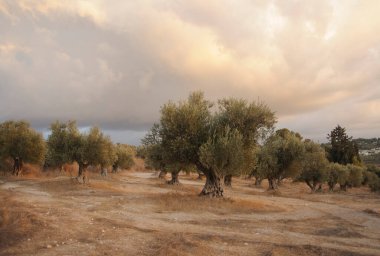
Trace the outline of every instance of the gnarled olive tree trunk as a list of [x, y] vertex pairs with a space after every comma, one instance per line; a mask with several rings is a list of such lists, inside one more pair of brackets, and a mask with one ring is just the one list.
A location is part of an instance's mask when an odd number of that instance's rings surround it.
[[316, 181], [305, 180], [306, 184], [308, 185], [312, 192], [321, 191], [322, 191], [322, 184], [320, 182]]
[[255, 179], [255, 186], [261, 186], [262, 180], [264, 179], [257, 177]]
[[305, 181], [308, 186], [311, 190], [313, 192], [315, 192], [315, 184], [313, 184], [308, 180]]
[[223, 190], [220, 177], [219, 177], [215, 171], [211, 169], [205, 168], [200, 164], [199, 165], [198, 163], [197, 168], [203, 172], [206, 177], [206, 182], [204, 186], [204, 187], [199, 195], [201, 196], [218, 197], [223, 197]]
[[88, 164], [86, 163], [80, 163], [82, 162], [78, 163], [79, 169], [78, 168], [78, 173], [77, 180], [80, 181], [82, 180], [84, 184], [85, 182], [86, 184], [86, 170], [88, 166]]
[[101, 167], [101, 176], [106, 177], [108, 175], [108, 171], [107, 168], [106, 168], [102, 166]]
[[328, 182], [329, 190], [329, 191], [333, 192], [334, 190], [334, 188], [336, 184], [335, 182], [330, 181]]
[[178, 178], [179, 172], [180, 171], [175, 171], [171, 172], [171, 180], [166, 182], [168, 183], [166, 184], [175, 185], [179, 185], [180, 183]]
[[118, 165], [117, 164], [113, 164], [112, 167], [112, 173], [117, 173], [118, 169]]
[[226, 175], [224, 178], [224, 185], [230, 187], [232, 186], [232, 175]]
[[268, 190], [276, 190], [278, 187], [277, 180], [274, 178], [268, 178], [269, 187]]
[[346, 183], [344, 184], [340, 184], [340, 190], [343, 191], [347, 191], [348, 184]]
[[14, 162], [13, 169], [13, 175], [20, 176], [22, 172], [22, 168], [23, 164], [22, 159], [18, 157], [14, 157], [16, 158], [13, 158]]

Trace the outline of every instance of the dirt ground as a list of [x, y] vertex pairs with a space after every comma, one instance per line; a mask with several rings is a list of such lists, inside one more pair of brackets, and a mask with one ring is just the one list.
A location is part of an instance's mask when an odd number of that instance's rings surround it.
[[0, 255], [380, 255], [380, 196], [369, 192], [366, 188], [354, 189], [344, 193], [321, 193], [311, 194], [305, 184], [285, 182], [280, 188], [280, 192], [272, 193], [266, 191], [266, 184], [261, 188], [253, 187], [253, 180], [233, 179], [233, 188], [225, 188], [225, 199], [202, 198], [197, 196], [205, 181], [197, 180], [196, 175], [187, 176], [184, 174], [179, 177], [183, 185], [175, 186], [167, 185], [161, 180], [157, 178], [158, 174], [144, 169], [140, 166], [132, 170], [102, 177], [97, 174], [92, 173], [88, 184], [79, 184], [75, 179], [60, 173], [47, 176], [14, 178], [9, 176], [0, 176]]

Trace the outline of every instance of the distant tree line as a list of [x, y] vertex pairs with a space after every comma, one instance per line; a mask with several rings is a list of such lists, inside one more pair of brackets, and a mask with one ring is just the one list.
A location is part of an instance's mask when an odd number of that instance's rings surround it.
[[366, 155], [361, 156], [361, 160], [362, 159], [364, 163], [369, 164], [380, 166], [380, 153], [374, 153], [376, 154]]
[[29, 126], [31, 125], [24, 121], [7, 121], [0, 124], [0, 168], [4, 170], [9, 169], [9, 164], [11, 161], [11, 171], [13, 175], [21, 175], [24, 163], [38, 164], [47, 168], [57, 168], [61, 169], [64, 164], [76, 162], [79, 167], [78, 174], [78, 178], [83, 178], [86, 168], [91, 165], [97, 167], [104, 172], [109, 167], [114, 173], [119, 169], [128, 169], [134, 164], [132, 156], [134, 154], [128, 146], [120, 144], [113, 144], [109, 137], [104, 135], [102, 131], [97, 127], [90, 128], [89, 132], [80, 132], [75, 121], [61, 122], [57, 121], [51, 124], [50, 129], [51, 133], [46, 141], [43, 139], [42, 135]]
[[321, 191], [324, 184], [332, 192], [337, 186], [344, 191], [352, 187], [367, 185], [374, 191], [380, 190], [380, 168], [375, 165], [365, 165], [360, 157], [357, 144], [346, 132], [345, 128], [338, 125], [327, 136], [329, 144], [320, 145], [308, 139], [304, 139], [300, 134], [286, 129], [275, 130], [276, 117], [273, 111], [263, 102], [248, 102], [242, 99], [228, 98], [219, 100], [215, 103], [207, 100], [202, 92], [193, 92], [186, 100], [175, 103], [170, 101], [161, 107], [160, 120], [150, 130], [142, 140], [142, 146], [137, 149], [121, 144], [115, 144], [97, 127], [92, 127], [86, 132], [80, 132], [75, 121], [61, 122], [57, 121], [51, 124], [50, 129], [51, 133], [46, 140], [25, 121], [7, 121], [0, 124], [0, 169], [9, 171], [14, 175], [21, 175], [25, 163], [41, 164], [45, 169], [54, 168], [62, 169], [65, 164], [78, 163], [78, 180], [84, 180], [86, 169], [90, 166], [97, 167], [104, 174], [108, 168], [115, 172], [119, 169], [129, 169], [133, 164], [133, 157], [135, 150], [137, 155], [144, 158], [147, 166], [160, 171], [160, 177], [164, 177], [168, 172], [172, 175], [169, 184], [179, 184], [179, 171], [189, 172], [194, 171], [206, 178], [205, 183], [200, 195], [215, 197], [223, 197], [223, 186], [232, 186], [232, 179], [239, 176], [255, 178], [255, 184], [259, 186], [264, 179], [268, 180], [270, 190], [278, 189], [284, 179], [305, 182], [312, 192]]
[[368, 139], [362, 138], [356, 138], [358, 139], [353, 139], [353, 140], [357, 145], [360, 151], [361, 150], [368, 150], [380, 147], [380, 138], [372, 138]]
[[[359, 151], [364, 150], [366, 150], [368, 154], [360, 154], [360, 157], [362, 161], [366, 164], [380, 165], [380, 153], [375, 152], [375, 149], [380, 148], [380, 138], [372, 138], [368, 139], [362, 138], [358, 138], [356, 139], [352, 139], [352, 140], [356, 145]], [[331, 146], [331, 142], [326, 144], [322, 144], [326, 147], [327, 145], [327, 147]], [[374, 150], [373, 153], [369, 152], [370, 150]]]

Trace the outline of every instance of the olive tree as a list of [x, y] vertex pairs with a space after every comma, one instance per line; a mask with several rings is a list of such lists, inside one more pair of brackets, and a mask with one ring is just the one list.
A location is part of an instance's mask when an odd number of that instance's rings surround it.
[[355, 165], [351, 164], [348, 164], [347, 166], [349, 173], [347, 185], [350, 187], [360, 187], [363, 181], [363, 175], [364, 169], [360, 166]]
[[127, 150], [126, 146], [123, 145], [118, 143], [114, 147], [115, 157], [114, 161], [112, 165], [112, 172], [117, 172], [120, 168], [123, 169], [127, 169], [131, 168], [134, 164], [134, 162], [132, 154]]
[[81, 154], [84, 141], [83, 135], [79, 131], [75, 121], [63, 122], [57, 121], [52, 123], [50, 127], [51, 132], [47, 140], [47, 157], [46, 161], [49, 166], [60, 167], [67, 163], [72, 163], [76, 160], [78, 163], [81, 174], [83, 170], [83, 165], [80, 165], [77, 159], [79, 159]]
[[89, 165], [97, 166], [98, 165], [102, 168], [110, 166], [115, 162], [116, 158], [115, 152], [110, 138], [104, 135], [98, 127], [92, 127], [88, 133], [82, 134], [78, 137], [78, 147], [76, 152], [74, 156], [74, 160], [78, 163], [79, 167], [78, 177], [83, 176], [84, 172]]
[[[167, 169], [167, 163], [164, 158], [165, 151], [162, 145], [162, 141], [160, 135], [160, 124], [155, 123], [150, 130], [141, 141], [143, 146], [143, 149], [145, 153], [145, 164], [152, 168], [160, 171], [159, 178], [163, 179], [166, 175], [168, 170]], [[172, 183], [177, 183], [177, 180], [173, 181]]]
[[[222, 131], [217, 131], [210, 137], [206, 143], [201, 146], [200, 151], [200, 160], [203, 165], [214, 173], [215, 173], [214, 177], [218, 179], [217, 183], [221, 183], [219, 182], [220, 177], [231, 176], [239, 172], [240, 169], [243, 164], [243, 139], [241, 134], [236, 130], [231, 130], [228, 126]], [[221, 194], [214, 195], [212, 194], [210, 195], [217, 196], [223, 196], [223, 189], [221, 188], [216, 191]]]
[[[244, 164], [252, 164], [248, 157], [254, 158], [251, 145], [255, 145], [262, 131], [272, 126], [275, 121], [273, 113], [262, 104], [248, 104], [244, 101], [230, 99], [219, 101], [219, 110], [215, 112], [211, 111], [213, 104], [205, 99], [201, 91], [190, 94], [187, 100], [176, 103], [170, 102], [161, 107], [161, 117], [155, 133], [158, 139], [152, 143], [144, 143], [150, 145], [151, 156], [148, 162], [153, 160], [172, 174], [172, 180], [177, 177], [180, 170], [194, 169], [194, 167], [206, 177], [206, 182], [200, 194], [215, 197], [223, 197], [223, 191], [221, 181], [223, 177], [239, 174], [244, 169]], [[242, 152], [238, 155], [228, 150], [238, 145], [242, 147], [235, 152]], [[153, 130], [146, 136], [146, 139], [152, 138]], [[223, 155], [228, 158], [228, 163], [218, 154]], [[236, 159], [241, 159], [238, 166]]]
[[24, 121], [7, 121], [0, 124], [0, 160], [3, 161], [10, 157], [13, 161], [13, 175], [20, 175], [22, 171], [22, 167], [24, 162], [40, 164], [42, 163], [44, 159], [46, 146], [42, 135], [30, 127], [30, 124]]
[[341, 192], [342, 191], [346, 191], [348, 186], [349, 176], [349, 171], [346, 165], [341, 165], [340, 168], [337, 169], [337, 183], [339, 184]]
[[374, 165], [367, 165], [365, 171], [363, 171], [363, 185], [368, 185], [372, 191], [379, 191], [380, 189], [380, 168]]
[[336, 163], [329, 163], [327, 166], [327, 182], [329, 189], [331, 192], [333, 191], [337, 183], [338, 185], [339, 175], [345, 172], [346, 167], [343, 165]]
[[365, 180], [367, 173], [363, 167], [350, 164], [346, 165], [342, 165], [337, 163], [329, 163], [327, 167], [327, 182], [329, 186], [329, 191], [333, 191], [336, 184], [339, 184], [340, 190], [345, 191], [350, 187], [356, 187], [360, 186], [365, 182], [369, 182]]
[[84, 179], [84, 172], [89, 165], [99, 165], [103, 168], [112, 165], [116, 159], [115, 151], [112, 143], [109, 137], [104, 135], [98, 127], [92, 127], [88, 133], [80, 133], [78, 129], [75, 121], [70, 121], [66, 123], [61, 123], [57, 121], [51, 125], [51, 134], [48, 139], [48, 149], [50, 160], [54, 165], [60, 165], [67, 163], [77, 162], [79, 167], [78, 178], [83, 177]]
[[370, 164], [366, 166], [366, 170], [369, 172], [371, 172], [375, 174], [379, 177], [380, 177], [380, 166], [377, 166], [373, 164]]
[[77, 128], [75, 121], [69, 121], [65, 123], [57, 121], [50, 125], [50, 134], [47, 140], [47, 155], [44, 163], [48, 166], [61, 168], [64, 164], [73, 162], [73, 155], [75, 151], [72, 144], [73, 144], [75, 138], [79, 136], [79, 131]]
[[[227, 126], [238, 131], [242, 135], [243, 149], [242, 153], [243, 157], [243, 163], [240, 168], [240, 172], [234, 171], [234, 175], [243, 174], [251, 174], [255, 168], [257, 163], [256, 154], [259, 140], [264, 137], [273, 130], [273, 127], [276, 122], [274, 112], [270, 110], [268, 106], [261, 102], [252, 102], [248, 103], [246, 100], [233, 98], [226, 99], [218, 100], [219, 110], [217, 114], [218, 122], [219, 126], [223, 128]], [[224, 181], [225, 185], [231, 185], [232, 174], [225, 174]]]
[[211, 115], [210, 109], [212, 105], [209, 101], [205, 100], [202, 92], [195, 92], [190, 95], [186, 101], [182, 101], [177, 104], [170, 102], [164, 105], [161, 110], [160, 129], [159, 133], [161, 140], [160, 144], [162, 147], [163, 156], [167, 171], [172, 174], [172, 183], [177, 183], [179, 170], [195, 166], [206, 175], [206, 179], [210, 179], [212, 174], [208, 169], [203, 166], [199, 158], [199, 150], [202, 144], [207, 142], [209, 135]]
[[380, 191], [380, 178], [374, 173], [373, 172], [369, 172], [368, 175], [368, 185], [372, 192], [373, 191]]
[[300, 160], [302, 159], [304, 151], [304, 147], [299, 134], [290, 131], [286, 129], [281, 129], [276, 131], [273, 135], [269, 137], [258, 153], [258, 171], [262, 177], [268, 178], [269, 185], [269, 189], [273, 190], [278, 188], [278, 184], [283, 178], [295, 177], [300, 173]]
[[322, 183], [326, 180], [327, 176], [327, 169], [328, 161], [326, 157], [325, 150], [318, 144], [310, 140], [305, 140], [304, 144], [305, 152], [301, 160], [301, 172], [299, 180], [303, 181], [308, 185], [312, 192], [314, 192], [318, 189], [320, 191], [322, 187]]
[[[363, 181], [363, 173], [364, 169], [362, 167], [350, 164], [346, 165], [345, 165], [334, 164], [329, 166], [329, 169], [330, 175], [334, 174], [336, 178], [337, 183], [340, 185], [340, 190], [345, 191], [350, 187], [357, 187], [361, 185]], [[333, 181], [332, 179], [327, 182], [331, 182], [330, 191], [333, 191], [333, 187], [335, 186], [335, 184], [333, 185]]]

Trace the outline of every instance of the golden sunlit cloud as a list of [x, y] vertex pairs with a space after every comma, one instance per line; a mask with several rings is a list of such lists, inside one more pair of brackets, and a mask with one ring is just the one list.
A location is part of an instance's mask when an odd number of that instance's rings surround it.
[[[146, 130], [158, 117], [159, 107], [168, 100], [184, 98], [191, 91], [201, 89], [212, 99], [232, 96], [265, 101], [279, 116], [279, 127], [286, 126], [315, 137], [325, 133], [338, 123], [357, 128], [356, 135], [363, 131], [363, 136], [374, 136], [373, 127], [378, 127], [372, 119], [380, 120], [380, 115], [375, 109], [379, 106], [380, 92], [380, 18], [378, 1], [311, 1], [305, 2], [246, 0], [237, 2], [225, 1], [149, 1], [107, 1], [103, 0], [53, 1], [8, 1], [0, 0], [0, 56], [1, 107], [9, 109], [2, 119], [30, 117], [36, 125], [45, 126], [54, 118], [68, 118], [81, 120], [88, 125], [95, 122], [111, 129]], [[352, 115], [342, 115], [348, 109], [363, 112], [359, 121]], [[29, 109], [28, 116], [24, 116], [24, 109]]]

